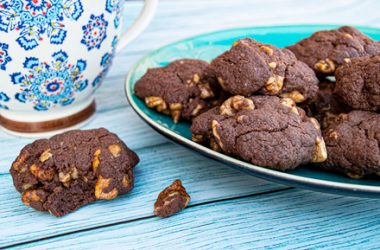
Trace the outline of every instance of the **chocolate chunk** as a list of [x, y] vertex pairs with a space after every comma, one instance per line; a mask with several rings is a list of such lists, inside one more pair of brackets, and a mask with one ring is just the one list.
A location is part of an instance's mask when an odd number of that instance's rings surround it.
[[194, 141], [208, 145], [213, 149], [244, 160], [253, 164], [269, 168], [281, 170], [293, 169], [302, 164], [313, 162], [323, 162], [326, 158], [326, 151], [318, 122], [313, 118], [307, 117], [302, 109], [298, 108], [293, 100], [289, 98], [281, 98], [273, 96], [253, 96], [248, 98], [241, 96], [234, 96], [225, 101], [220, 107], [216, 107], [206, 112], [194, 119], [191, 129]]
[[56, 216], [61, 216], [74, 211], [86, 204], [98, 199], [110, 200], [133, 189], [134, 183], [133, 168], [139, 161], [138, 156], [132, 151], [114, 134], [102, 128], [83, 131], [77, 130], [64, 133], [51, 138], [38, 140], [24, 147], [10, 169], [15, 187], [22, 195], [23, 203], [40, 211], [48, 211]]
[[354, 109], [370, 111], [380, 111], [380, 55], [376, 56], [364, 57], [351, 59], [351, 62], [345, 64], [337, 69], [336, 74], [336, 84], [335, 93], [341, 97], [342, 101]]
[[288, 47], [296, 56], [300, 60], [304, 62], [315, 71], [318, 77], [333, 76], [335, 71], [338, 67], [352, 58], [364, 56], [380, 54], [380, 43], [373, 40], [356, 29], [356, 28], [348, 26], [344, 26], [337, 29], [331, 30], [325, 30], [316, 32], [311, 36], [293, 45]]
[[316, 94], [318, 90], [318, 80], [312, 70], [304, 63], [298, 60], [291, 51], [284, 49], [279, 49], [274, 46], [260, 43], [250, 38], [246, 38], [235, 42], [232, 48], [212, 61], [209, 68], [213, 72], [222, 88], [226, 91], [234, 95], [238, 95], [249, 96], [255, 93], [265, 95], [274, 95], [292, 98], [295, 102], [301, 102], [313, 98]]
[[324, 131], [324, 136], [328, 153], [328, 160], [321, 165], [327, 169], [337, 171], [347, 174], [349, 177], [357, 179], [369, 175], [375, 174], [380, 175], [380, 114], [364, 111], [353, 111], [347, 114], [341, 114], [339, 123], [332, 125]]

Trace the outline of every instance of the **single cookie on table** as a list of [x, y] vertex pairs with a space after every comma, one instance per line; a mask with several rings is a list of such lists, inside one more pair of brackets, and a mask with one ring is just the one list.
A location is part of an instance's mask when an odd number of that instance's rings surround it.
[[333, 76], [336, 69], [345, 62], [352, 58], [370, 55], [380, 54], [380, 43], [373, 40], [359, 31], [358, 29], [348, 26], [344, 26], [337, 29], [331, 30], [325, 30], [316, 32], [311, 36], [302, 40], [292, 46], [286, 47], [289, 49], [295, 54], [298, 59], [304, 62], [312, 68], [313, 68], [318, 77]]
[[337, 122], [340, 113], [345, 113], [349, 112], [353, 109], [343, 103], [338, 96], [334, 94], [335, 82], [324, 81], [319, 84], [319, 90], [316, 97], [312, 100], [306, 103], [301, 104], [300, 107], [304, 109], [308, 116], [315, 117], [319, 122], [322, 128], [322, 129], [326, 128], [333, 123]]
[[83, 131], [77, 130], [64, 133], [51, 138], [38, 140], [24, 147], [10, 169], [15, 187], [22, 195], [23, 203], [40, 211], [47, 211], [56, 216], [61, 216], [74, 211], [80, 207], [96, 200], [110, 200], [133, 189], [134, 183], [133, 168], [139, 161], [138, 156], [132, 151], [114, 134], [102, 128]]
[[193, 136], [193, 140], [206, 145], [209, 144], [212, 149], [236, 157], [240, 158], [253, 164], [269, 168], [281, 170], [293, 169], [302, 164], [322, 162], [327, 158], [325, 145], [321, 133], [319, 124], [316, 119], [307, 117], [302, 109], [298, 108], [293, 100], [289, 98], [281, 98], [273, 96], [253, 96], [248, 98], [241, 96], [234, 96], [225, 101], [220, 107], [216, 107], [202, 114], [194, 119], [191, 129]]
[[366, 111], [353, 111], [347, 114], [341, 114], [339, 123], [335, 124], [324, 130], [324, 136], [328, 153], [328, 160], [321, 165], [327, 169], [337, 171], [347, 174], [349, 177], [357, 179], [369, 175], [375, 174], [380, 175], [380, 114]]
[[370, 111], [380, 111], [380, 54], [376, 56], [363, 57], [351, 59], [350, 62], [344, 64], [336, 70], [335, 76], [336, 78], [336, 83], [335, 92], [342, 100], [345, 103], [354, 109]]
[[274, 95], [292, 98], [297, 103], [303, 102], [314, 97], [318, 90], [318, 80], [313, 71], [304, 63], [298, 60], [291, 51], [284, 49], [279, 49], [274, 46], [260, 43], [250, 38], [245, 38], [235, 42], [230, 50], [224, 53], [212, 61], [209, 68], [211, 72], [213, 72], [222, 88], [226, 91], [234, 95], [238, 95], [249, 96], [253, 94]]
[[147, 73], [137, 82], [134, 88], [135, 94], [140, 98], [144, 99], [148, 107], [154, 108], [159, 112], [164, 113], [173, 117], [174, 122], [178, 122], [180, 118], [190, 120], [209, 108], [210, 105], [219, 98], [219, 94], [220, 88], [210, 80], [210, 74], [207, 74], [206, 68], [209, 66], [208, 62], [192, 59], [184, 59], [175, 61], [164, 67], [148, 69]]

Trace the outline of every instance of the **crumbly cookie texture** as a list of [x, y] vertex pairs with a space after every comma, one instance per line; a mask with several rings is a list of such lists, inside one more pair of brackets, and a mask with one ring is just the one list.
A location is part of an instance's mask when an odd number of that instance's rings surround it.
[[206, 70], [209, 64], [205, 61], [190, 59], [181, 59], [173, 62], [164, 67], [149, 69], [145, 75], [137, 82], [134, 88], [135, 93], [139, 98], [143, 99], [148, 107], [154, 108], [158, 111], [171, 116], [176, 123], [182, 118], [186, 120], [190, 120], [203, 112], [213, 105], [217, 105], [221, 90], [216, 81], [212, 81], [212, 76]]
[[370, 111], [380, 111], [380, 51], [379, 55], [366, 57], [355, 58], [339, 67], [335, 73], [336, 81], [335, 93], [340, 96], [344, 103], [345, 103], [354, 109]]
[[273, 96], [253, 96], [248, 98], [243, 96], [234, 96], [225, 101], [221, 106], [213, 108], [194, 119], [191, 129], [194, 141], [208, 145], [214, 150], [219, 151], [232, 156], [240, 158], [253, 164], [269, 168], [281, 170], [293, 169], [302, 164], [313, 162], [323, 162], [327, 157], [324, 141], [321, 135], [320, 127], [317, 120], [306, 116], [304, 110], [298, 108], [293, 100], [289, 98], [281, 98]]
[[326, 81], [319, 83], [319, 89], [318, 93], [316, 97], [310, 101], [302, 104], [299, 106], [306, 111], [308, 116], [316, 118], [319, 122], [322, 128], [322, 129], [326, 128], [332, 124], [335, 123], [339, 120], [339, 113], [345, 113], [350, 112], [352, 109], [341, 101], [339, 97], [335, 93], [334, 95], [335, 82]]
[[289, 49], [296, 55], [298, 59], [306, 63], [309, 67], [313, 68], [317, 75], [321, 77], [329, 76], [333, 76], [335, 71], [338, 67], [346, 62], [349, 62], [351, 58], [380, 54], [380, 43], [373, 40], [356, 29], [356, 28], [348, 26], [344, 26], [337, 29], [320, 31], [316, 32], [311, 36], [291, 46], [287, 47]]
[[328, 160], [321, 165], [327, 169], [337, 171], [347, 174], [349, 177], [357, 179], [361, 178], [365, 176], [375, 174], [380, 175], [380, 115], [376, 113], [364, 111], [353, 111], [347, 114], [341, 114], [339, 123], [335, 124], [324, 130], [324, 136], [326, 143], [328, 154]]
[[22, 202], [26, 205], [30, 206], [39, 211], [47, 211], [56, 216], [61, 216], [74, 211], [80, 207], [96, 200], [110, 200], [133, 189], [134, 183], [133, 168], [139, 161], [138, 156], [132, 151], [114, 134], [102, 128], [83, 131], [77, 130], [64, 133], [48, 139], [38, 140], [24, 147], [10, 169], [15, 187], [22, 195]]
[[182, 210], [187, 206], [190, 201], [190, 197], [183, 186], [181, 180], [176, 180], [168, 187], [161, 192], [158, 197], [154, 205], [154, 215], [161, 217], [168, 217]]
[[265, 95], [273, 95], [291, 98], [298, 103], [303, 102], [314, 97], [318, 90], [318, 80], [313, 71], [304, 63], [298, 60], [291, 51], [284, 49], [280, 49], [274, 46], [260, 43], [250, 38], [245, 38], [235, 42], [230, 50], [224, 53], [212, 61], [209, 68], [215, 75], [219, 83], [224, 90], [234, 95], [238, 95], [249, 96], [255, 93]]

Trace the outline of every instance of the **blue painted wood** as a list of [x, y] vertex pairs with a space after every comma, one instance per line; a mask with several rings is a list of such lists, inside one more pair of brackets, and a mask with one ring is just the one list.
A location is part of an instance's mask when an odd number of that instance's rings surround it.
[[26, 245], [30, 249], [46, 248], [53, 249], [59, 249], [69, 246], [78, 249], [106, 246], [110, 248], [141, 249], [217, 249], [225, 248], [240, 249], [373, 249], [379, 249], [380, 211], [380, 203], [376, 200], [371, 200], [352, 198], [343, 198], [330, 195], [298, 190], [288, 190], [281, 192], [213, 203], [189, 208], [170, 218], [160, 219], [156, 217], [134, 222], [79, 233]]
[[[283, 189], [283, 187], [250, 177], [170, 143], [147, 126], [135, 115], [124, 98], [124, 78], [131, 66], [150, 51], [171, 42], [190, 36], [221, 29], [243, 26], [313, 23], [329, 24], [333, 23], [367, 25], [380, 27], [379, 1], [373, 0], [316, 0], [312, 1], [292, 0], [287, 1], [271, 0], [264, 1], [258, 0], [161, 0], [156, 17], [145, 33], [117, 56], [106, 80], [97, 93], [98, 113], [86, 128], [104, 126], [116, 133], [132, 148], [136, 150], [143, 160], [136, 170], [136, 187], [132, 193], [109, 202], [97, 202], [61, 219], [57, 219], [47, 214], [40, 213], [22, 205], [17, 192], [13, 189], [8, 171], [11, 163], [23, 145], [29, 143], [31, 139], [17, 139], [0, 132], [0, 185], [2, 189], [0, 195], [0, 246], [25, 242], [72, 232], [69, 236], [39, 242], [25, 247], [92, 248], [116, 246], [127, 248], [146, 248], [175, 245], [184, 248], [219, 248], [232, 245], [236, 248], [269, 247], [298, 248], [379, 248], [379, 208], [376, 201], [331, 196], [303, 191], [289, 191], [247, 198], [237, 198], [267, 191]], [[174, 217], [164, 220], [153, 218], [143, 219], [151, 215], [153, 202], [158, 192], [176, 178], [182, 178], [192, 197], [192, 207]], [[125, 24], [130, 24], [142, 7], [142, 1], [132, 1], [127, 3]], [[97, 226], [105, 228], [80, 233], [74, 231], [90, 229]], [[119, 226], [107, 227], [110, 223], [125, 222]], [[236, 200], [216, 202], [228, 198]]]

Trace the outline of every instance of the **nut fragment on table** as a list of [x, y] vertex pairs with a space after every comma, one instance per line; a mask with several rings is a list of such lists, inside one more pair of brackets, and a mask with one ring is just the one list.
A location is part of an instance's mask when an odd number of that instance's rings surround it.
[[176, 180], [168, 187], [160, 193], [154, 205], [154, 215], [161, 217], [168, 217], [182, 210], [187, 206], [190, 201], [190, 197], [186, 191], [186, 189], [182, 186], [182, 182], [180, 180]]

